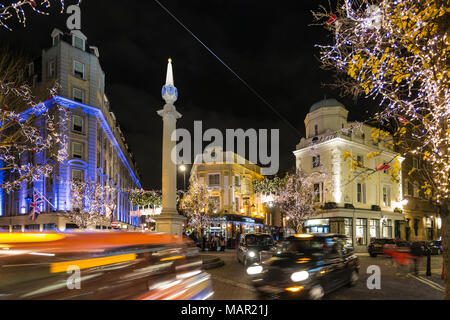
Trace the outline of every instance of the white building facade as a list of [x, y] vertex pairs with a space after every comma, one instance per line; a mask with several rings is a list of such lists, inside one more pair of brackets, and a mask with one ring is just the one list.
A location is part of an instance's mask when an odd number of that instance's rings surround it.
[[[350, 152], [352, 158], [357, 160], [367, 168], [375, 168], [382, 163], [392, 163], [396, 155], [392, 148], [381, 141], [375, 142], [372, 138], [372, 127], [347, 121], [348, 112], [342, 104], [335, 99], [321, 100], [312, 106], [305, 119], [306, 138], [302, 138], [294, 153], [296, 160], [296, 167], [305, 173], [313, 176], [322, 177], [315, 181], [315, 187], [319, 194], [318, 199], [321, 203], [321, 208], [317, 216], [305, 222], [305, 232], [328, 232], [345, 234], [357, 249], [365, 249], [371, 238], [385, 237], [392, 238], [405, 238], [405, 218], [402, 212], [403, 199], [401, 181], [401, 169], [398, 183], [385, 171], [379, 171], [370, 175], [362, 174], [363, 168], [352, 169], [349, 165], [349, 159], [344, 159], [344, 152]], [[398, 160], [400, 165], [403, 160], [400, 156]]]

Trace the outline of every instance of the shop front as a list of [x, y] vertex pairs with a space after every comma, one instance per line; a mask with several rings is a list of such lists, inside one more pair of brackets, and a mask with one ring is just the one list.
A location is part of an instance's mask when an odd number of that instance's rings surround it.
[[256, 218], [252, 218], [236, 215], [229, 214], [217, 218], [213, 218], [209, 227], [206, 231], [207, 238], [216, 237], [224, 237], [228, 248], [235, 248], [237, 245], [241, 234], [257, 232], [265, 232], [266, 230], [263, 219]]
[[346, 216], [325, 216], [320, 219], [311, 219], [306, 221], [304, 231], [308, 233], [332, 233], [341, 234], [346, 236], [348, 245], [355, 247], [355, 249], [365, 251], [372, 238], [394, 238], [403, 239], [405, 235], [406, 224], [403, 216], [395, 214], [374, 214], [370, 212], [362, 211], [359, 212], [351, 213]]

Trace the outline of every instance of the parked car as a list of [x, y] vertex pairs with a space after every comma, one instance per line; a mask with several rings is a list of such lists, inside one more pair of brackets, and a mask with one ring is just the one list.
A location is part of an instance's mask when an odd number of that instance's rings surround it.
[[414, 247], [419, 249], [420, 255], [425, 256], [427, 255], [427, 251], [431, 249], [428, 244], [428, 242], [424, 241], [416, 241], [411, 243], [411, 248], [413, 248]]
[[391, 238], [373, 238], [369, 244], [368, 247], [368, 251], [371, 257], [375, 257], [379, 254], [384, 254], [384, 249], [387, 244], [388, 248], [390, 247], [388, 246], [394, 246], [395, 244], [395, 240]]
[[246, 266], [256, 262], [260, 262], [273, 256], [276, 251], [275, 242], [270, 234], [260, 233], [249, 233], [241, 236], [239, 244], [237, 251], [237, 260], [241, 263]]
[[442, 241], [438, 240], [433, 240], [428, 243], [428, 246], [431, 250], [431, 254], [436, 255], [442, 254], [443, 252], [443, 250]]
[[247, 268], [247, 272], [252, 278], [253, 285], [259, 294], [261, 298], [274, 299], [322, 299], [324, 295], [345, 285], [354, 285], [359, 277], [359, 259], [353, 252], [353, 248], [346, 247], [346, 237], [342, 235], [324, 234], [298, 234], [290, 237], [280, 242], [275, 255], [271, 258], [261, 263], [255, 263]]
[[0, 233], [0, 300], [21, 300], [25, 299], [42, 300], [58, 300], [62, 299], [79, 300], [116, 300], [205, 299], [213, 294], [212, 283], [209, 275], [202, 270], [202, 262], [194, 243], [186, 238], [158, 233], [128, 232], [112, 231], [114, 232], [64, 233]]

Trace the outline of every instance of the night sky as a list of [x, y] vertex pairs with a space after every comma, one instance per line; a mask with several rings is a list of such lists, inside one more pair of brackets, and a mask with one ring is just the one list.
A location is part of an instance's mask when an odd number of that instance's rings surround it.
[[[99, 47], [101, 64], [106, 76], [106, 93], [139, 167], [143, 187], [149, 189], [160, 188], [161, 178], [162, 118], [155, 112], [164, 106], [160, 89], [164, 85], [168, 57], [173, 59], [175, 85], [179, 92], [179, 98], [175, 105], [183, 116], [177, 123], [178, 127], [193, 130], [193, 120], [203, 120], [203, 131], [209, 128], [228, 129], [280, 129], [280, 152], [281, 170], [287, 170], [295, 166], [295, 159], [292, 153], [302, 137], [273, 112], [154, 1], [130, 0], [124, 1], [82, 0], [82, 31], [88, 38], [88, 44]], [[336, 98], [348, 107], [350, 120], [362, 120], [368, 117], [367, 111], [374, 102], [362, 99], [356, 102], [350, 97], [340, 97], [339, 92], [323, 85], [333, 81], [333, 73], [321, 70], [318, 58], [319, 50], [313, 45], [331, 43], [332, 39], [325, 29], [309, 25], [314, 21], [310, 10], [316, 10], [322, 1], [326, 6], [328, 1], [310, 0], [257, 1], [251, 0], [159, 0], [185, 25], [271, 104], [304, 136], [304, 117], [312, 104], [324, 98]], [[29, 15], [27, 28], [16, 25], [13, 32], [0, 29], [0, 41], [25, 52], [34, 57], [39, 56], [42, 49], [51, 46], [50, 34], [54, 27], [67, 31], [65, 21], [69, 15], [53, 12], [50, 16]], [[179, 187], [183, 182], [182, 176], [178, 175]]]

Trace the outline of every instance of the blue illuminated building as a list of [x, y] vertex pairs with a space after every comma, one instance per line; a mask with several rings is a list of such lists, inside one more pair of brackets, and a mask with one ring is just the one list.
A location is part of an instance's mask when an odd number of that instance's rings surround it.
[[[104, 92], [105, 84], [105, 75], [99, 63], [100, 54], [97, 47], [89, 46], [86, 36], [77, 29], [67, 34], [55, 28], [51, 35], [53, 46], [42, 51], [42, 55], [28, 66], [28, 74], [36, 95], [43, 94], [56, 80], [60, 85], [59, 96], [45, 102], [48, 109], [56, 111], [55, 102], [69, 109], [71, 117], [68, 130], [69, 142], [69, 159], [64, 163], [58, 163], [51, 177], [43, 177], [38, 181], [31, 183], [24, 182], [18, 190], [9, 194], [0, 189], [0, 229], [21, 230], [49, 230], [54, 229], [65, 230], [74, 227], [71, 221], [67, 221], [64, 212], [71, 210], [71, 199], [68, 181], [75, 179], [90, 181], [95, 180], [98, 184], [111, 186], [118, 190], [115, 199], [116, 207], [113, 220], [123, 228], [133, 229], [140, 226], [139, 218], [131, 216], [132, 207], [126, 192], [131, 189], [140, 187], [139, 174], [132, 154], [127, 144], [114, 114], [110, 109], [109, 102]], [[43, 212], [36, 221], [30, 220], [28, 216], [30, 202], [33, 195], [33, 189], [38, 190], [52, 205], [44, 202], [40, 208]], [[34, 161], [38, 163], [45, 160], [45, 153], [31, 155], [25, 154], [21, 156], [22, 161]], [[111, 226], [95, 226], [99, 228], [107, 228]], [[0, 181], [7, 178], [2, 175]]]

